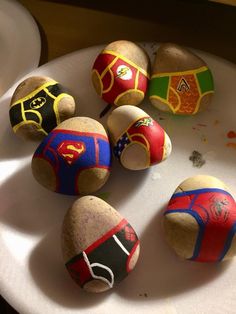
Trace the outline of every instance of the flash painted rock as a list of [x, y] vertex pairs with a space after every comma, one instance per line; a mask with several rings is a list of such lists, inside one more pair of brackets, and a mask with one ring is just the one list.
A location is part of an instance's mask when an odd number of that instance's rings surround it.
[[35, 152], [32, 161], [32, 171], [35, 178], [40, 184], [49, 189], [56, 192], [70, 195], [87, 194], [93, 193], [102, 187], [108, 179], [110, 171], [111, 159], [110, 144], [105, 130], [100, 123], [93, 119], [85, 117], [74, 117], [63, 122], [58, 126], [44, 139]]
[[139, 170], [144, 169], [161, 162], [169, 156], [172, 148], [170, 138], [160, 125], [141, 109], [133, 106], [123, 106], [113, 110], [107, 121], [109, 131], [113, 145], [113, 150], [114, 154], [125, 168], [132, 170]]
[[38, 76], [39, 77], [29, 77], [18, 85], [12, 97], [9, 114], [10, 116], [10, 121], [14, 132], [22, 138], [32, 140], [40, 140], [46, 136], [50, 131], [63, 121], [73, 116], [75, 112], [75, 102], [73, 97], [66, 92], [63, 86], [51, 78]]
[[209, 68], [203, 60], [188, 50], [175, 44], [163, 44], [158, 48], [154, 64], [149, 89], [149, 97], [152, 104], [159, 109], [163, 111], [167, 111], [181, 115], [193, 115], [205, 109], [210, 103], [214, 90], [214, 84], [212, 74]]
[[92, 82], [97, 93], [101, 96], [103, 100], [110, 104], [113, 104], [118, 106], [123, 105], [138, 105], [144, 98], [147, 88], [149, 77], [149, 58], [145, 51], [138, 45], [130, 41], [120, 40], [111, 43], [105, 47], [95, 60], [92, 71]]
[[164, 214], [164, 228], [167, 241], [169, 244], [180, 257], [194, 261], [201, 262], [216, 262], [228, 259], [234, 256], [236, 252], [236, 240], [235, 236], [236, 228], [236, 204], [226, 185], [221, 181], [214, 177], [201, 175], [189, 178], [181, 183], [173, 195]]
[[62, 228], [62, 251], [66, 267], [73, 280], [85, 290], [89, 292], [102, 292], [112, 288], [116, 284], [123, 280], [130, 272], [134, 268], [139, 256], [140, 247], [138, 238], [134, 230], [128, 222], [113, 208], [107, 203], [99, 198], [92, 196], [86, 196], [77, 200], [69, 210], [65, 216]]

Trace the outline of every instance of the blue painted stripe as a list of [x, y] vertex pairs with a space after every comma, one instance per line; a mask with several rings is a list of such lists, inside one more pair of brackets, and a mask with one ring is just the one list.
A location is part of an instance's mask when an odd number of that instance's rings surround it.
[[97, 142], [99, 146], [99, 152], [98, 150], [99, 158], [99, 166], [103, 166], [110, 167], [111, 165], [111, 148], [109, 142], [99, 138], [98, 137]]
[[223, 250], [220, 255], [218, 259], [218, 261], [221, 261], [224, 257], [228, 251], [230, 247], [234, 236], [236, 232], [236, 223], [234, 223], [234, 224], [230, 230], [228, 234], [228, 236], [225, 243]]
[[179, 192], [174, 194], [173, 195], [171, 199], [178, 197], [192, 195], [192, 194], [197, 195], [206, 193], [211, 192], [216, 192], [228, 195], [232, 197], [232, 195], [228, 192], [224, 190], [216, 188], [202, 188], [204, 189], [199, 189], [188, 191]]
[[194, 204], [195, 207], [198, 207], [202, 209], [205, 213], [207, 217], [207, 219], [208, 220], [204, 221], [204, 225], [206, 225], [209, 221], [210, 217], [209, 216], [208, 210], [207, 212], [206, 207], [205, 209], [202, 205], [198, 204]]
[[199, 230], [196, 243], [194, 249], [193, 256], [188, 260], [192, 260], [196, 259], [199, 254], [201, 247], [202, 240], [204, 235], [205, 225], [205, 224], [201, 217], [195, 211], [187, 209], [187, 210], [180, 209], [177, 209], [173, 210], [166, 210], [165, 215], [171, 213], [185, 213], [189, 214], [195, 218], [199, 226]]
[[194, 203], [196, 200], [198, 196], [198, 194], [194, 195], [193, 199], [192, 199], [188, 209], [191, 210], [193, 205], [194, 205]]

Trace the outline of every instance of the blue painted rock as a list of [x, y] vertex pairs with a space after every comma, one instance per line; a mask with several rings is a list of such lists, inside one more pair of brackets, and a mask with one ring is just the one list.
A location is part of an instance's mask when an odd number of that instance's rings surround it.
[[114, 154], [125, 168], [132, 170], [139, 170], [148, 168], [164, 160], [170, 155], [172, 148], [170, 138], [164, 130], [159, 124], [140, 108], [128, 105], [124, 105], [112, 111], [107, 121], [109, 133], [110, 133], [113, 146], [113, 150]]
[[214, 85], [212, 73], [206, 63], [198, 56], [187, 49], [175, 44], [167, 43], [161, 45], [157, 51], [156, 57], [153, 66], [151, 79], [149, 87], [149, 97], [152, 104], [160, 110], [170, 112], [174, 114], [185, 115], [193, 115], [205, 109], [210, 103], [214, 90]]
[[9, 112], [11, 125], [15, 134], [24, 139], [29, 140], [40, 140], [46, 136], [52, 129], [65, 120], [74, 116], [75, 110], [75, 102], [73, 97], [67, 93], [63, 86], [51, 78], [40, 76], [36, 76], [28, 78], [19, 84], [14, 93], [11, 100], [10, 110]]
[[181, 183], [171, 198], [167, 207], [164, 213], [164, 228], [167, 241], [169, 244], [180, 257], [194, 261], [203, 262], [215, 262], [224, 260], [230, 258], [236, 254], [236, 239], [235, 235], [236, 229], [236, 204], [226, 185], [221, 181], [214, 177], [202, 175], [198, 175], [187, 179]]
[[85, 117], [74, 117], [63, 122], [52, 131], [42, 142], [38, 147], [35, 152], [32, 159], [32, 171], [35, 178], [40, 184], [49, 189], [56, 192], [70, 195], [87, 194], [95, 192], [103, 186], [107, 180], [110, 173], [111, 159], [110, 144], [105, 129], [100, 123], [93, 119]]
[[89, 292], [102, 292], [110, 289], [125, 278], [134, 268], [138, 259], [140, 247], [138, 238], [134, 230], [128, 222], [117, 211], [104, 201], [94, 196], [84, 196], [76, 201], [66, 214], [63, 222], [62, 231], [62, 251], [66, 267], [71, 277], [80, 287]]

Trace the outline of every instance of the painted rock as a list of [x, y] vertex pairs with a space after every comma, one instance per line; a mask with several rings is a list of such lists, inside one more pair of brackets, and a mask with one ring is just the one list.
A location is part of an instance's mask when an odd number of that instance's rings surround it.
[[36, 77], [29, 77], [18, 85], [12, 97], [9, 114], [10, 116], [10, 121], [14, 132], [22, 138], [32, 140], [40, 140], [46, 136], [50, 131], [63, 121], [73, 116], [75, 112], [75, 102], [73, 97], [66, 92], [63, 86], [51, 78], [40, 76]]
[[32, 171], [35, 178], [40, 184], [49, 189], [56, 192], [70, 195], [85, 194], [89, 194], [95, 192], [103, 186], [109, 177], [111, 162], [110, 144], [105, 130], [101, 124], [95, 120], [85, 117], [74, 117], [63, 122], [58, 126], [44, 139], [35, 152], [32, 161]]
[[141, 109], [136, 106], [123, 106], [115, 109], [108, 118], [107, 124], [113, 145], [113, 150], [114, 154], [125, 168], [132, 170], [139, 170], [144, 169], [161, 162], [169, 156], [172, 148], [170, 138], [160, 125]]
[[94, 196], [84, 196], [76, 201], [65, 216], [62, 228], [62, 251], [66, 267], [73, 280], [85, 290], [89, 292], [102, 292], [111, 288], [125, 278], [135, 266], [139, 256], [140, 247], [138, 238], [134, 230], [128, 222], [117, 211], [104, 201]]
[[221, 181], [214, 177], [202, 175], [189, 178], [181, 183], [171, 198], [167, 208], [164, 213], [164, 228], [167, 241], [169, 244], [180, 257], [194, 261], [203, 262], [212, 262], [221, 261], [230, 258], [236, 254], [236, 240], [235, 236], [236, 226], [236, 203], [225, 184]]
[[156, 57], [154, 63], [149, 89], [149, 97], [152, 104], [159, 109], [163, 111], [167, 111], [181, 115], [193, 115], [200, 111], [204, 110], [210, 103], [214, 90], [213, 78], [210, 70], [203, 60], [188, 50], [175, 44], [162, 44], [157, 51]]
[[138, 45], [130, 41], [120, 40], [111, 43], [105, 47], [95, 60], [92, 71], [92, 82], [97, 93], [101, 96], [103, 100], [110, 104], [113, 104], [118, 106], [123, 105], [138, 105], [144, 98], [147, 88], [149, 77], [149, 58], [145, 51]]

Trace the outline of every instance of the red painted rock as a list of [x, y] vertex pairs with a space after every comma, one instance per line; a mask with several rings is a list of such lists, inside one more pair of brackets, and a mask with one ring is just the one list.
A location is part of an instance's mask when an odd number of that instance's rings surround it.
[[98, 293], [108, 290], [125, 278], [134, 268], [139, 256], [140, 247], [138, 238], [134, 230], [128, 222], [117, 211], [104, 201], [94, 196], [86, 196], [77, 200], [69, 210], [65, 216], [62, 228], [62, 251], [66, 267], [73, 280], [86, 291]]
[[132, 170], [139, 170], [144, 169], [161, 162], [161, 161], [166, 159], [170, 154], [172, 148], [170, 138], [160, 125], [141, 109], [133, 106], [122, 106], [115, 109], [108, 118], [107, 124], [113, 146], [113, 150], [114, 154], [125, 168]]
[[181, 183], [171, 198], [167, 208], [164, 213], [164, 228], [167, 241], [169, 244], [180, 257], [194, 261], [203, 262], [215, 262], [225, 260], [234, 256], [236, 252], [236, 239], [235, 235], [236, 229], [236, 204], [226, 185], [221, 181], [214, 177], [202, 175], [199, 175], [188, 179]]
[[145, 51], [138, 45], [130, 41], [120, 40], [111, 43], [105, 47], [95, 60], [92, 71], [92, 82], [97, 93], [103, 100], [110, 104], [113, 104], [118, 106], [123, 105], [138, 105], [144, 98], [147, 88], [149, 77], [149, 58]]

